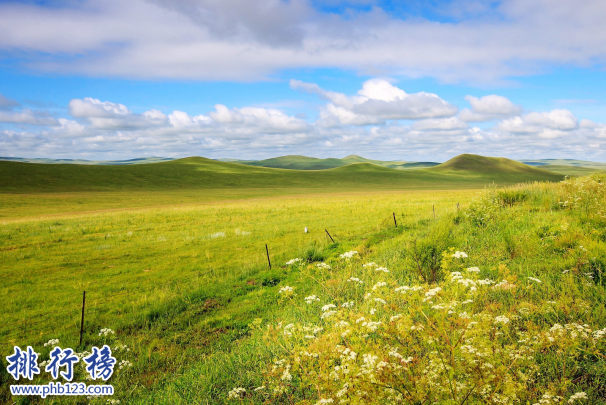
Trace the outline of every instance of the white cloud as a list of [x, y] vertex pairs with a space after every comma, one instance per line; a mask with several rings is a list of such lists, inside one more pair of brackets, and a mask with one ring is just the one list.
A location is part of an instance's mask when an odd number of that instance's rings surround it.
[[318, 94], [321, 98], [331, 101], [321, 110], [319, 124], [325, 126], [356, 125], [368, 125], [381, 124], [388, 120], [398, 120], [402, 119], [413, 120], [427, 118], [448, 117], [454, 115], [458, 111], [457, 107], [443, 100], [435, 94], [423, 92], [410, 94], [383, 79], [370, 79], [363, 84], [362, 89], [358, 91], [358, 95], [349, 97], [344, 94], [324, 90], [315, 84], [294, 80], [290, 81], [292, 89]]
[[535, 134], [542, 138], [556, 138], [564, 136], [571, 131], [579, 127], [578, 119], [568, 110], [562, 109], [555, 109], [549, 112], [533, 112], [517, 117], [507, 119], [499, 123], [495, 128], [498, 130], [516, 134]]
[[190, 128], [198, 128], [207, 125], [211, 123], [211, 119], [209, 117], [202, 115], [191, 117], [186, 113], [181, 111], [173, 111], [173, 113], [168, 116], [168, 120], [172, 127], [179, 129]]
[[467, 109], [463, 109], [459, 114], [459, 118], [464, 121], [471, 122], [480, 122], [491, 121], [517, 115], [523, 111], [522, 107], [514, 104], [506, 97], [495, 95], [490, 95], [479, 98], [469, 95], [464, 98], [471, 104], [471, 110]]
[[116, 129], [139, 128], [156, 126], [165, 124], [167, 121], [167, 116], [160, 111], [152, 109], [141, 114], [134, 114], [125, 105], [106, 101], [103, 102], [97, 99], [91, 98], [86, 98], [82, 99], [72, 99], [69, 103], [69, 112], [73, 117], [86, 119], [90, 123], [93, 128], [106, 129]]
[[467, 129], [468, 127], [467, 123], [461, 120], [457, 117], [449, 117], [451, 118], [433, 119], [428, 119], [415, 122], [411, 127], [414, 130], [454, 130]]
[[[606, 59], [606, 30], [602, 29], [606, 14], [606, 3], [601, 0], [585, 0], [581, 8], [575, 0], [508, 0], [488, 8], [485, 2], [457, 1], [450, 9], [465, 10], [454, 22], [438, 23], [421, 18], [402, 19], [391, 15], [376, 5], [368, 11], [351, 11], [345, 16], [323, 13], [314, 9], [310, 0], [227, 0], [223, 1], [209, 0], [156, 1], [84, 0], [63, 6], [49, 7], [32, 3], [7, 2], [0, 4], [0, 48], [5, 53], [19, 55], [30, 70], [135, 78], [153, 78], [247, 80], [267, 77], [282, 69], [301, 68], [342, 68], [362, 72], [377, 71], [392, 75], [429, 76], [445, 81], [493, 82], [512, 76], [540, 72], [551, 65], [600, 66]], [[484, 18], [487, 11], [492, 18]]]
[[45, 126], [52, 125], [56, 125], [57, 121], [52, 117], [46, 114], [38, 112], [28, 109], [24, 109], [20, 111], [4, 111], [0, 110], [0, 123], [10, 123], [17, 124], [36, 125]]
[[[435, 111], [439, 111], [444, 102], [438, 97], [428, 97], [426, 93], [409, 94], [385, 80], [373, 80], [365, 83], [358, 93], [352, 96], [327, 91], [310, 83], [293, 82], [292, 88], [314, 92], [328, 101], [316, 123], [311, 123], [274, 108], [247, 107], [233, 108], [220, 104], [205, 114], [191, 115], [183, 111], [174, 111], [168, 115], [158, 110], [150, 110], [138, 115], [122, 104], [90, 98], [72, 100], [69, 106], [74, 119], [60, 118], [39, 130], [14, 130], [16, 118], [8, 124], [10, 129], [0, 129], [0, 147], [4, 155], [27, 157], [60, 157], [105, 159], [138, 157], [151, 155], [174, 157], [197, 155], [212, 157], [260, 158], [290, 154], [341, 156], [356, 154], [379, 159], [399, 159], [419, 161], [439, 161], [460, 153], [476, 153], [493, 156], [522, 157], [526, 158], [569, 157], [603, 160], [606, 152], [606, 125], [585, 119], [580, 120], [567, 110], [559, 109], [546, 112], [533, 112], [501, 120], [493, 129], [471, 127], [459, 117], [419, 118], [412, 123], [387, 119], [391, 110], [385, 108], [372, 115], [366, 106], [369, 101], [400, 105], [409, 97], [419, 95], [418, 110], [398, 111], [408, 117], [419, 111], [431, 111], [437, 98]], [[505, 113], [510, 110], [486, 103], [475, 109], [486, 114]], [[42, 117], [44, 112], [30, 111], [28, 117]], [[0, 111], [0, 118], [5, 114], [24, 114], [24, 112]], [[327, 119], [333, 120], [334, 125], [326, 126]], [[360, 105], [367, 109], [360, 113]]]
[[266, 108], [257, 108], [253, 107], [237, 108], [230, 109], [223, 105], [219, 104], [215, 106], [215, 111], [208, 114], [216, 123], [225, 125], [230, 127], [253, 128], [257, 131], [268, 133], [277, 133], [306, 132], [310, 130], [310, 126], [303, 120], [289, 116], [276, 109]]
[[83, 99], [72, 99], [69, 103], [69, 111], [72, 116], [78, 118], [112, 118], [118, 116], [123, 116], [131, 114], [131, 112], [125, 105], [109, 102], [108, 101], [102, 102], [97, 99], [87, 97]]

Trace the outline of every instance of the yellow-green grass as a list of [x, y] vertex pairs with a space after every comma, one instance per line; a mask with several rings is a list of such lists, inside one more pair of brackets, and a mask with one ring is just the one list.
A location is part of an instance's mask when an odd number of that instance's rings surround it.
[[283, 188], [334, 189], [371, 188], [384, 190], [429, 188], [440, 189], [482, 187], [485, 183], [511, 184], [517, 182], [542, 180], [556, 181], [561, 180], [563, 176], [505, 159], [486, 158], [474, 155], [463, 155], [444, 164], [429, 169], [411, 170], [395, 170], [368, 163], [359, 163], [333, 169], [306, 171], [255, 167], [200, 158], [189, 158], [160, 163], [117, 166], [50, 165], [9, 162], [0, 162], [0, 190], [4, 193], [45, 193], [93, 191], [118, 191], [194, 189], [270, 189]]
[[[26, 218], [2, 225], [0, 236], [2, 272], [2, 318], [3, 355], [7, 355], [11, 344], [32, 345], [46, 358], [49, 352], [41, 343], [59, 337], [62, 347], [77, 347], [81, 290], [86, 289], [88, 306], [83, 347], [120, 341], [132, 349], [116, 357], [132, 361], [133, 368], [117, 372], [111, 381], [122, 403], [229, 403], [227, 392], [236, 386], [251, 389], [264, 383], [263, 374], [283, 351], [267, 342], [249, 326], [258, 317], [263, 323], [316, 322], [318, 315], [300, 302], [305, 295], [320, 295], [323, 304], [347, 299], [347, 279], [369, 260], [388, 267], [399, 284], [420, 283], [409, 255], [413, 240], [438, 254], [450, 247], [470, 253], [469, 265], [480, 266], [486, 277], [499, 278], [498, 264], [505, 264], [518, 278], [541, 277], [545, 286], [539, 299], [559, 301], [558, 313], [551, 315], [536, 314], [535, 319], [547, 325], [577, 321], [604, 328], [602, 267], [606, 260], [604, 228], [589, 217], [571, 209], [562, 210], [561, 201], [568, 197], [557, 184], [529, 187], [520, 187], [496, 194], [513, 203], [499, 207], [483, 226], [476, 225], [468, 207], [478, 192], [469, 190], [405, 192], [279, 197], [182, 207], [177, 206], [39, 219]], [[561, 355], [545, 353], [541, 367], [546, 379], [571, 379], [570, 389], [587, 390], [594, 398], [605, 390], [601, 376], [605, 367], [598, 359], [569, 365], [561, 376], [552, 370], [562, 370]], [[486, 308], [499, 314], [517, 311], [517, 305], [531, 299], [522, 292], [516, 298], [486, 303]], [[328, 262], [335, 271], [323, 272], [311, 267], [283, 266], [286, 261], [295, 257]], [[279, 300], [278, 290], [285, 285], [296, 287], [298, 301], [292, 305]], [[341, 263], [337, 255], [351, 249], [359, 251], [364, 260], [352, 266]], [[560, 272], [576, 267], [574, 284], [561, 283]], [[116, 337], [101, 338], [97, 332], [106, 326], [118, 332]], [[587, 270], [578, 253], [583, 245], [592, 261]], [[264, 244], [270, 247], [274, 270], [267, 270]], [[247, 403], [263, 403], [263, 397], [248, 395], [243, 400]], [[535, 403], [543, 392], [528, 390]], [[328, 228], [337, 243], [333, 245], [323, 231]], [[596, 276], [592, 281], [583, 274], [589, 270]], [[3, 398], [12, 401], [4, 385]], [[396, 212], [397, 230], [391, 213]], [[580, 307], [592, 309], [579, 313]], [[311, 233], [302, 233], [306, 225]], [[84, 379], [79, 370], [77, 380]]]
[[[0, 239], [3, 309], [0, 331], [4, 344], [10, 346], [24, 339], [45, 340], [51, 331], [76, 337], [80, 294], [86, 289], [92, 306], [90, 315], [98, 325], [108, 325], [123, 317], [135, 316], [150, 305], [210, 285], [259, 271], [266, 265], [265, 247], [266, 242], [276, 266], [314, 243], [324, 246], [329, 242], [325, 229], [339, 242], [361, 237], [381, 226], [393, 226], [393, 212], [400, 221], [415, 221], [432, 216], [434, 205], [439, 215], [446, 209], [452, 210], [457, 202], [468, 198], [469, 191], [331, 195], [262, 199], [184, 207], [167, 207], [80, 215], [75, 217], [64, 214], [60, 218], [11, 222], [2, 225]], [[308, 226], [309, 233], [302, 232]]]
[[49, 165], [12, 162], [0, 162], [0, 218], [5, 222], [16, 218], [41, 215], [181, 204], [186, 205], [251, 198], [332, 193], [387, 192], [402, 190], [441, 190], [481, 188], [490, 183], [502, 185], [535, 180], [560, 181], [564, 176], [512, 162], [468, 155], [460, 157], [454, 171], [452, 162], [429, 169], [411, 170], [395, 170], [368, 163], [360, 163], [329, 170], [305, 171], [253, 167], [198, 158], [190, 158], [161, 163], [120, 166]]
[[[358, 306], [367, 308], [364, 292], [375, 293], [372, 284], [386, 280], [390, 290], [401, 285], [422, 285], [423, 292], [437, 286], [445, 288], [449, 282], [448, 268], [439, 280], [427, 285], [418, 276], [413, 251], [417, 248], [426, 253], [436, 252], [438, 259], [450, 248], [467, 252], [469, 257], [461, 261], [461, 267], [478, 266], [479, 278], [500, 281], [509, 280], [505, 288], [488, 287], [464, 308], [456, 307], [455, 312], [466, 310], [465, 314], [494, 317], [505, 316], [512, 322], [509, 329], [491, 321], [480, 335], [490, 340], [504, 339], [523, 350], [526, 334], [542, 334], [545, 343], [535, 356], [523, 359], [509, 352], [492, 378], [488, 366], [478, 369], [479, 380], [456, 380], [462, 370], [449, 369], [439, 377], [446, 384], [435, 388], [434, 397], [444, 400], [425, 403], [491, 403], [492, 393], [513, 381], [521, 384], [498, 398], [509, 397], [508, 403], [516, 403], [513, 394], [524, 403], [536, 403], [550, 396], [561, 396], [566, 403], [575, 393], [584, 392], [590, 404], [605, 404], [606, 380], [605, 341], [574, 332], [577, 325], [584, 325], [594, 331], [606, 328], [605, 290], [606, 250], [603, 213], [606, 208], [603, 183], [599, 187], [589, 184], [568, 188], [559, 185], [537, 184], [496, 192], [479, 201], [473, 202], [459, 216], [454, 210], [439, 217], [405, 224], [406, 231], [372, 243], [356, 246], [362, 259], [349, 262], [332, 255], [327, 261], [333, 268], [329, 271], [318, 270], [313, 264], [290, 267], [292, 276], [279, 285], [293, 287], [296, 295], [291, 299], [276, 297], [274, 303], [284, 308], [259, 313], [260, 328], [247, 327], [247, 338], [240, 340], [237, 347], [227, 345], [189, 366], [185, 372], [162, 386], [128, 399], [133, 403], [231, 403], [227, 393], [238, 386], [247, 390], [240, 398], [243, 403], [315, 403], [322, 398], [338, 398], [344, 379], [318, 378], [316, 373], [328, 374], [339, 361], [326, 362], [337, 343], [358, 352], [358, 366], [363, 363], [361, 357], [384, 349], [386, 355], [380, 360], [389, 361], [387, 351], [394, 344], [402, 354], [417, 356], [444, 353], [442, 361], [448, 365], [461, 361], [455, 347], [470, 343], [465, 333], [465, 318], [452, 315], [452, 328], [446, 328], [446, 311], [425, 304], [426, 318], [420, 315], [412, 322], [425, 326], [425, 336], [400, 342], [391, 334], [378, 333], [359, 339], [328, 338], [334, 320], [323, 320], [321, 306], [332, 302], [340, 313], [342, 303], [354, 300], [352, 328], [362, 328], [355, 319], [362, 315], [371, 318], [368, 312], [361, 313]], [[273, 379], [268, 376], [278, 360], [292, 365], [285, 395], [272, 395], [272, 388], [285, 382], [280, 366]], [[406, 311], [408, 299], [399, 293], [391, 295], [388, 305], [372, 304], [379, 311]], [[290, 339], [280, 328], [274, 337], [263, 338], [269, 327], [278, 328], [278, 320], [282, 326], [293, 324], [292, 335], [301, 332], [300, 338]], [[571, 332], [551, 341], [546, 339], [555, 324], [572, 326]], [[320, 354], [320, 361], [307, 363], [302, 369], [295, 360], [310, 352]], [[371, 260], [391, 270], [388, 275], [363, 268], [362, 264]], [[324, 326], [325, 330], [315, 333], [318, 339], [303, 338], [302, 327]], [[460, 393], [458, 400], [450, 398], [447, 381], [449, 377]], [[364, 288], [356, 289], [347, 279], [352, 276], [363, 278]], [[368, 389], [376, 389], [390, 372], [376, 378], [374, 387], [369, 377]], [[307, 305], [302, 298], [313, 293], [319, 297], [319, 302]], [[560, 201], [576, 199], [582, 202], [577, 206], [564, 208]], [[520, 197], [512, 206], [499, 199], [513, 195]], [[473, 390], [475, 383], [488, 390], [484, 396]], [[439, 303], [466, 298], [448, 295]], [[402, 380], [395, 388], [400, 390], [411, 381]], [[370, 397], [361, 403], [383, 403]], [[405, 327], [400, 337], [408, 339]], [[266, 386], [256, 393], [254, 387]], [[426, 337], [428, 348], [422, 348]]]

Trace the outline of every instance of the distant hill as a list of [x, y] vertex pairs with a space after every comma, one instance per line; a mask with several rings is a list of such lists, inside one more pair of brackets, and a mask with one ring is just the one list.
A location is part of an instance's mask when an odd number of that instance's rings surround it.
[[440, 163], [426, 162], [385, 161], [368, 159], [357, 155], [350, 155], [344, 158], [328, 158], [324, 159], [308, 157], [299, 155], [288, 155], [285, 156], [261, 160], [251, 161], [231, 159], [217, 159], [220, 161], [226, 161], [260, 167], [265, 167], [300, 170], [322, 170], [340, 167], [357, 163], [371, 163], [380, 166], [398, 169], [409, 169], [435, 166]]
[[[288, 155], [279, 157], [261, 160], [242, 160], [230, 158], [213, 159], [219, 162], [234, 163], [251, 166], [297, 170], [321, 170], [332, 169], [358, 163], [369, 163], [379, 166], [400, 170], [410, 170], [436, 167], [440, 170], [458, 170], [470, 165], [477, 165], [480, 170], [492, 171], [499, 165], [486, 159], [482, 162], [470, 162], [470, 157], [479, 155], [461, 155], [448, 162], [442, 164], [434, 162], [385, 161], [369, 159], [356, 155], [350, 155], [340, 159], [336, 158], [328, 158], [324, 159], [295, 155]], [[595, 172], [606, 171], [606, 163], [567, 159], [540, 159], [536, 160], [522, 160], [520, 163], [559, 174], [572, 176], [587, 175]], [[145, 157], [125, 160], [103, 161], [96, 161], [77, 159], [55, 159], [33, 158], [0, 157], [0, 161], [7, 161], [31, 163], [46, 164], [106, 165], [129, 165], [168, 162], [176, 159], [161, 157]], [[516, 172], [511, 166], [508, 172]]]
[[470, 154], [462, 154], [432, 168], [425, 170], [437, 172], [451, 172], [480, 174], [488, 174], [506, 176], [517, 175], [531, 177], [542, 177], [546, 179], [554, 180], [561, 179], [562, 175], [550, 171], [524, 164], [520, 162], [505, 158], [496, 158]]
[[236, 161], [239, 163], [254, 166], [276, 168], [302, 170], [320, 170], [334, 168], [344, 166], [348, 164], [340, 159], [331, 158], [323, 159], [309, 157], [297, 155], [289, 155], [257, 161]]
[[397, 170], [370, 163], [357, 163], [325, 170], [290, 170], [250, 166], [195, 157], [150, 164], [108, 165], [39, 164], [7, 161], [0, 161], [0, 193], [34, 193], [88, 191], [159, 191], [179, 189], [301, 189], [365, 191], [371, 190], [478, 188], [493, 182], [501, 185], [534, 180], [560, 181], [564, 176], [505, 159], [486, 158], [474, 155], [464, 155], [436, 167], [425, 169]]
[[569, 159], [541, 159], [539, 160], [523, 160], [522, 163], [537, 167], [557, 173], [573, 176], [579, 176], [588, 175], [597, 172], [602, 172], [606, 171], [606, 163]]
[[95, 161], [76, 159], [57, 159], [35, 158], [24, 158], [4, 157], [0, 157], [0, 161], [11, 161], [28, 163], [51, 164], [68, 164], [91, 165], [120, 165], [141, 164], [163, 162], [173, 160], [172, 158], [154, 157], [144, 157], [125, 160], [103, 161]]

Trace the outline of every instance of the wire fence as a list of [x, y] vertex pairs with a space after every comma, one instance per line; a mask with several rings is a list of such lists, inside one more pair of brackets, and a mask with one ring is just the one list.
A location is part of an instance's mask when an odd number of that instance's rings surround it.
[[[183, 277], [164, 284], [146, 288], [137, 288], [136, 286], [122, 287], [116, 291], [105, 289], [86, 288], [86, 300], [84, 322], [84, 334], [98, 333], [97, 328], [118, 324], [134, 316], [145, 316], [145, 308], [149, 309], [163, 302], [183, 297], [185, 293], [194, 291], [191, 278]], [[60, 335], [78, 343], [81, 325], [82, 305], [82, 291], [74, 290], [74, 294], [50, 305], [41, 304], [35, 311], [22, 311], [11, 314], [5, 313], [11, 321], [0, 333], [6, 345], [36, 343], [56, 337]], [[397, 215], [393, 212], [379, 224], [381, 226], [398, 228], [399, 223], [404, 226], [404, 214]], [[420, 216], [429, 219], [437, 219], [436, 207], [432, 204], [424, 215], [419, 212], [415, 216], [418, 221]], [[330, 231], [324, 229], [328, 244], [338, 242], [340, 237], [338, 230]], [[267, 255], [266, 265], [269, 261], [272, 247], [264, 245], [263, 256]], [[281, 251], [275, 255], [271, 254], [271, 260], [282, 257], [285, 252]], [[453, 211], [460, 211], [458, 202]]]

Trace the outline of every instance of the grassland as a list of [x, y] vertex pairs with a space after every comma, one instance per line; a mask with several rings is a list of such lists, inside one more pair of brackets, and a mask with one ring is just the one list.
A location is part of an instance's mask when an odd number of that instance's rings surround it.
[[[0, 162], [0, 217], [6, 221], [10, 218], [114, 209], [127, 209], [179, 204], [188, 205], [219, 201], [294, 195], [380, 191], [476, 189], [490, 183], [504, 185], [536, 180], [559, 181], [564, 176], [508, 161], [491, 171], [482, 170], [483, 160], [473, 155], [465, 155], [433, 168], [402, 171], [387, 168], [368, 163], [359, 163], [328, 170], [305, 171], [254, 167], [199, 158], [190, 158], [161, 163], [120, 166], [94, 166], [33, 164], [14, 162]], [[456, 171], [450, 165], [453, 161], [458, 162]]]
[[[332, 323], [321, 320], [319, 307], [308, 306], [302, 298], [314, 294], [322, 300], [317, 305], [363, 302], [363, 290], [351, 292], [349, 278], [358, 275], [369, 289], [378, 281], [446, 289], [448, 268], [440, 259], [451, 248], [469, 253], [468, 265], [478, 266], [486, 278], [509, 277], [517, 286], [507, 294], [483, 295], [467, 312], [496, 316], [521, 314], [528, 330], [548, 330], [554, 323], [569, 324], [577, 322], [597, 330], [606, 327], [605, 299], [603, 274], [606, 262], [604, 223], [604, 189], [594, 181], [578, 187], [546, 183], [489, 191], [479, 200], [477, 189], [494, 180], [503, 185], [534, 179], [559, 180], [559, 176], [497, 161], [490, 172], [477, 171], [481, 157], [463, 156], [464, 161], [419, 172], [417, 179], [393, 175], [394, 170], [364, 165], [324, 171], [329, 177], [315, 177], [317, 172], [300, 172], [225, 164], [218, 165], [202, 160], [154, 164], [154, 175], [124, 167], [112, 167], [99, 174], [46, 167], [46, 174], [28, 166], [26, 171], [44, 192], [35, 193], [31, 184], [19, 189], [19, 180], [3, 178], [4, 201], [21, 201], [1, 210], [0, 255], [3, 357], [14, 344], [34, 346], [45, 358], [49, 353], [42, 343], [57, 337], [63, 347], [77, 347], [81, 292], [86, 289], [88, 305], [83, 349], [106, 342], [114, 347], [126, 345], [131, 351], [117, 351], [117, 357], [133, 363], [111, 378], [121, 403], [147, 404], [234, 403], [227, 395], [232, 388], [243, 387], [247, 390], [235, 403], [316, 403], [320, 398], [305, 376], [292, 369], [293, 381], [286, 397], [251, 391], [256, 387], [277, 383], [271, 374], [273, 361], [291, 356], [290, 348], [311, 351], [333, 342]], [[573, 392], [584, 391], [598, 405], [605, 394], [603, 346], [591, 348], [594, 352], [579, 355], [578, 346], [546, 347], [537, 360], [542, 377], [526, 369], [515, 370], [529, 376], [520, 395], [531, 403], [538, 402], [548, 389], [568, 400]], [[287, 344], [266, 333], [277, 324], [324, 325], [327, 335], [305, 344], [305, 337]], [[420, 274], [414, 262], [414, 245], [428, 254]], [[370, 271], [361, 264], [372, 261], [390, 269], [389, 274]], [[382, 334], [369, 341], [351, 341], [356, 347], [381, 345]], [[322, 384], [321, 396], [335, 398], [336, 385]], [[360, 253], [350, 262], [338, 256], [352, 249]], [[68, 195], [82, 204], [70, 202], [55, 208], [53, 204]], [[8, 402], [7, 377], [4, 373], [0, 395]], [[269, 246], [273, 267], [269, 270], [265, 258], [265, 243]], [[288, 298], [278, 292], [287, 285], [297, 294]], [[116, 335], [98, 336], [100, 328], [112, 328]], [[302, 265], [286, 266], [287, 260], [302, 257]], [[526, 277], [542, 279], [541, 288], [532, 285]], [[275, 187], [281, 181], [291, 182], [293, 188]], [[69, 211], [102, 210], [94, 213], [69, 214]], [[330, 242], [323, 229], [329, 229], [336, 243]], [[332, 266], [330, 271], [316, 267], [319, 262]], [[12, 174], [24, 169], [11, 165]], [[248, 192], [237, 187], [249, 183]], [[84, 380], [80, 369], [75, 380]], [[132, 194], [132, 206], [124, 204]]]

